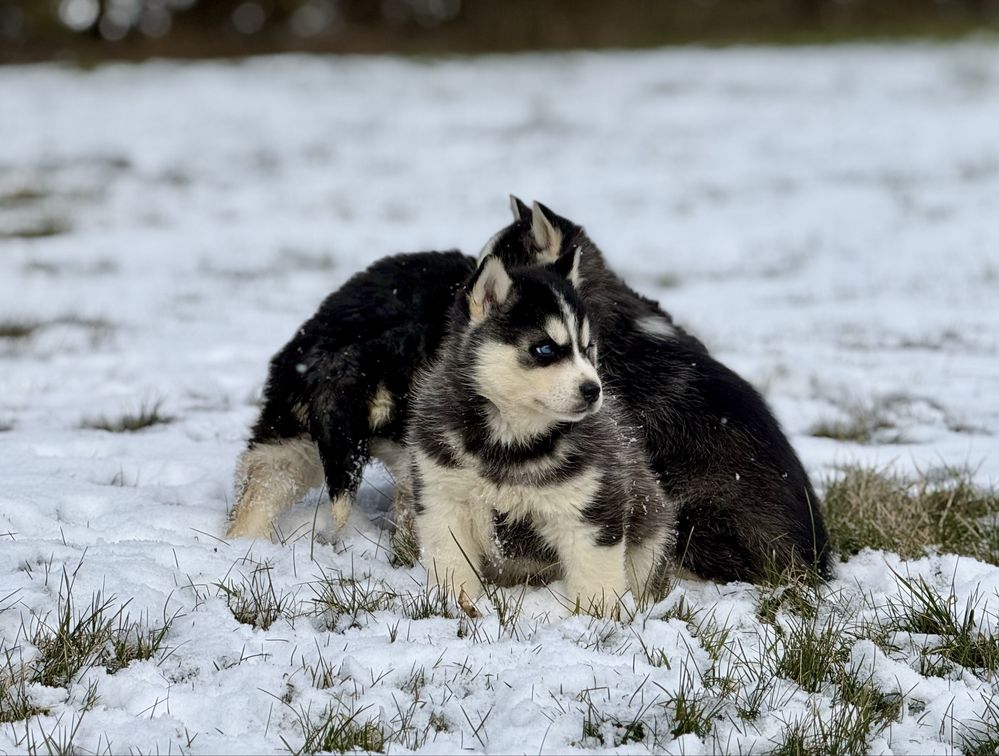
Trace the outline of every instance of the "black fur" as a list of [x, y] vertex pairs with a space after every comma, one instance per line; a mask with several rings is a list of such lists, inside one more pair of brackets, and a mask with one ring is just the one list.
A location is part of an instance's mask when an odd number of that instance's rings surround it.
[[384, 258], [347, 281], [341, 288], [326, 298], [318, 310], [271, 361], [261, 414], [253, 429], [249, 446], [308, 435], [317, 444], [330, 495], [355, 494], [370, 453], [370, 441], [375, 437], [369, 425], [368, 405], [381, 385], [395, 398], [395, 409], [388, 424], [378, 429], [377, 437], [395, 441], [403, 440], [408, 417], [407, 395], [414, 372], [436, 352], [444, 331], [448, 307], [475, 268], [475, 260], [456, 251], [407, 254]]
[[[678, 560], [699, 576], [722, 581], [763, 579], [770, 570], [805, 566], [828, 574], [827, 540], [816, 495], [803, 468], [764, 400], [747, 382], [710, 356], [702, 343], [675, 324], [657, 303], [636, 293], [607, 268], [603, 257], [581, 227], [541, 206], [539, 210], [562, 236], [558, 255], [577, 245], [582, 247], [582, 292], [601, 340], [601, 362], [607, 393], [613, 393], [641, 425], [649, 458], [667, 496], [679, 506]], [[374, 436], [367, 422], [367, 405], [379, 384], [385, 384], [397, 402], [391, 424], [376, 435], [401, 440], [408, 416], [408, 394], [411, 377], [435, 354], [442, 337], [448, 308], [475, 266], [473, 259], [454, 252], [395, 256], [379, 261], [329, 297], [317, 313], [272, 361], [264, 407], [249, 444], [311, 435], [319, 447], [331, 496], [355, 491]], [[518, 220], [497, 235], [491, 249], [509, 268], [536, 263], [541, 251], [532, 231], [532, 211], [517, 201]], [[672, 329], [669, 337], [650, 335], [636, 325], [640, 318], [658, 317]]]
[[[678, 557], [681, 564], [702, 577], [718, 580], [758, 580], [788, 567], [811, 567], [828, 576], [828, 544], [817, 497], [804, 469], [764, 400], [747, 382], [712, 357], [702, 343], [674, 324], [671, 317], [655, 302], [636, 293], [607, 268], [602, 253], [579, 226], [543, 207], [537, 206], [562, 237], [558, 255], [578, 245], [582, 250], [582, 292], [600, 336], [605, 390], [616, 393], [642, 426], [648, 454], [665, 493], [679, 505]], [[532, 232], [531, 217], [522, 217], [496, 239], [493, 251], [505, 259], [528, 265], [539, 250]], [[657, 316], [671, 327], [669, 337], [648, 334], [636, 325], [641, 317]]]
[[[588, 317], [583, 300], [566, 277], [569, 268], [561, 261], [550, 266], [523, 266], [510, 274], [513, 282], [508, 300], [476, 326], [471, 326], [467, 298], [477, 279], [471, 279], [453, 306], [448, 330], [435, 362], [419, 377], [411, 411], [410, 448], [426, 455], [434, 464], [451, 470], [460, 468], [500, 489], [510, 486], [537, 490], [542, 498], [551, 496], [552, 487], [572, 480], [583, 473], [596, 471], [600, 481], [592, 498], [582, 502], [581, 520], [595, 529], [595, 547], [610, 547], [625, 541], [630, 547], [650, 543], [658, 565], [645, 589], [658, 590], [667, 567], [673, 563], [675, 536], [675, 508], [667, 503], [651, 471], [644, 450], [629, 441], [640, 434], [625, 408], [608, 396], [603, 408], [576, 421], [552, 421], [541, 433], [516, 441], [501, 439], [491, 430], [490, 415], [502, 413], [482, 392], [477, 376], [478, 352], [485, 344], [496, 343], [514, 347], [522, 356], [529, 353], [528, 345], [545, 337], [544, 325], [551, 316], [559, 317], [564, 302], [580, 324]], [[492, 563], [477, 564], [489, 574], [513, 574], [539, 583], [558, 575], [555, 547], [534, 530], [529, 516], [517, 520], [493, 511], [494, 535], [488, 540], [498, 548]], [[424, 480], [415, 464], [412, 473], [415, 511], [420, 514], [433, 503], [423, 501]], [[553, 369], [558, 359], [542, 367], [529, 361], [523, 371]], [[527, 559], [529, 565], [511, 563]]]

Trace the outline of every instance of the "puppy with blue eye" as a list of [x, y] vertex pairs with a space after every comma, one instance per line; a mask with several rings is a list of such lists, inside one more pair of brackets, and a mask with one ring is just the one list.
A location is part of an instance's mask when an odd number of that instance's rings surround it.
[[499, 257], [486, 256], [452, 308], [448, 330], [435, 362], [417, 378], [409, 434], [416, 529], [429, 582], [447, 590], [465, 606], [482, 592], [481, 578], [503, 584], [521, 581], [546, 582], [562, 576], [571, 602], [584, 611], [609, 617], [627, 590], [642, 597], [658, 590], [675, 554], [675, 507], [666, 500], [649, 466], [641, 436], [621, 405], [602, 390], [595, 333], [578, 290], [580, 253], [578, 246], [549, 265], [507, 269]]

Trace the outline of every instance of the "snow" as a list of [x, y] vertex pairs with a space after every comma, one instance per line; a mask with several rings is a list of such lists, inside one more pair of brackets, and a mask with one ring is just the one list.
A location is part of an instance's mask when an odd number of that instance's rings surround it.
[[[396, 604], [332, 627], [307, 613], [262, 630], [235, 621], [216, 585], [267, 563], [275, 586], [306, 608], [320, 573], [369, 576], [399, 592], [419, 592], [423, 571], [390, 567], [377, 522], [390, 481], [374, 467], [342, 544], [310, 539], [331, 522], [317, 491], [281, 520], [287, 544], [222, 541], [235, 460], [253, 420], [268, 360], [328, 293], [364, 265], [389, 252], [454, 247], [474, 253], [507, 219], [507, 193], [540, 200], [586, 226], [616, 270], [641, 291], [657, 298], [724, 361], [763, 389], [813, 477], [821, 482], [845, 462], [860, 461], [907, 471], [968, 463], [984, 485], [999, 480], [999, 139], [999, 47], [979, 44], [663, 51], [431, 60], [276, 57], [236, 62], [109, 65], [86, 71], [54, 65], [0, 68], [0, 198], [31, 189], [33, 200], [0, 200], [0, 321], [43, 324], [29, 340], [0, 339], [0, 423], [13, 425], [0, 439], [0, 638], [32, 656], [22, 628], [56, 609], [61, 572], [78, 570], [73, 594], [83, 603], [98, 589], [153, 625], [176, 612], [165, 655], [117, 671], [90, 670], [66, 690], [34, 688], [33, 701], [50, 709], [31, 726], [48, 730], [80, 713], [87, 684], [96, 684], [100, 700], [82, 719], [74, 741], [85, 750], [268, 754], [303, 745], [293, 710], [319, 712], [339, 700], [390, 723], [415, 702], [407, 681], [424, 669], [413, 731], [440, 715], [447, 728], [409, 746], [420, 751], [552, 752], [611, 749], [581, 735], [586, 699], [613, 717], [663, 705], [687, 673], [706, 673], [711, 660], [684, 620], [660, 618], [680, 599], [744, 631], [748, 649], [759, 632], [753, 587], [683, 580], [666, 600], [623, 625], [567, 616], [549, 591], [531, 589], [513, 631], [489, 615], [474, 630], [452, 618], [406, 619]], [[878, 681], [926, 704], [876, 737], [870, 748], [883, 753], [951, 753], [961, 724], [980, 716], [996, 689], [972, 676], [926, 677], [862, 640], [851, 650], [851, 663], [870, 665]], [[934, 555], [905, 563], [893, 554], [865, 551], [839, 567], [832, 590], [882, 601], [900, 592], [891, 570], [955, 589], [959, 606], [976, 591], [999, 605], [999, 569], [968, 559]], [[720, 719], [709, 737], [687, 734], [659, 745], [673, 752], [767, 751], [794, 717], [831, 701], [788, 683], [753, 724]], [[862, 445], [812, 437], [808, 429], [850, 405], [889, 398], [902, 442]], [[80, 427], [88, 420], [117, 417], [159, 401], [172, 422], [128, 435]], [[24, 723], [0, 724], [0, 752], [23, 750]], [[318, 688], [308, 670], [322, 664], [337, 672], [332, 688]], [[640, 645], [666, 649], [673, 666], [650, 666]], [[49, 224], [62, 232], [30, 239], [19, 232]], [[647, 745], [629, 742], [621, 752], [646, 752]]]

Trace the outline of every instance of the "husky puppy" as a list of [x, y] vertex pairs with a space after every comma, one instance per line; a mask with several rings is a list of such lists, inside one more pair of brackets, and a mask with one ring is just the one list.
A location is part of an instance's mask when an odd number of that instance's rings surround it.
[[513, 197], [515, 222], [494, 236], [483, 252], [500, 257], [508, 266], [551, 262], [575, 247], [582, 251], [579, 287], [602, 345], [602, 367], [605, 390], [616, 394], [640, 426], [648, 458], [665, 495], [678, 506], [677, 558], [681, 566], [704, 578], [725, 581], [737, 580], [756, 581], [786, 569], [813, 569], [823, 576], [828, 574], [828, 544], [816, 494], [796, 454], [762, 397], [742, 378], [713, 358], [703, 344], [672, 321], [657, 303], [636, 293], [606, 266], [604, 256], [580, 226], [537, 203], [530, 208]]
[[473, 600], [481, 593], [480, 574], [502, 574], [505, 564], [523, 556], [547, 568], [548, 579], [560, 571], [566, 577], [569, 599], [585, 610], [609, 616], [616, 607], [616, 599], [629, 589], [642, 596], [656, 587], [675, 551], [674, 514], [650, 470], [646, 455], [623, 408], [603, 392], [597, 369], [597, 337], [578, 292], [580, 252], [578, 246], [549, 266], [534, 266], [508, 271], [499, 257], [487, 255], [452, 311], [451, 324], [436, 361], [417, 379], [409, 433], [416, 530], [429, 580], [463, 600]]
[[[763, 579], [771, 569], [806, 568], [828, 573], [827, 540], [815, 494], [800, 462], [763, 399], [747, 382], [713, 358], [698, 340], [684, 331], [657, 303], [636, 293], [608, 268], [602, 254], [580, 226], [537, 203], [530, 207], [511, 197], [514, 221], [489, 240], [479, 258], [493, 254], [508, 268], [552, 262], [574, 247], [581, 247], [580, 289], [601, 343], [601, 369], [604, 383], [641, 427], [640, 437], [665, 495], [678, 506], [677, 558], [681, 565], [703, 578], [725, 581]], [[397, 533], [405, 534], [410, 513], [406, 468], [398, 449], [408, 423], [410, 382], [421, 366], [433, 358], [444, 334], [450, 302], [475, 269], [475, 260], [456, 252], [393, 256], [376, 263], [332, 294], [271, 362], [263, 409], [237, 470], [237, 501], [229, 536], [268, 537], [275, 516], [325, 479], [337, 523], [344, 523], [365, 466], [373, 453], [386, 461], [397, 480]]]
[[418, 253], [384, 258], [356, 275], [324, 301], [315, 315], [304, 323], [270, 363], [262, 410], [236, 468], [236, 503], [228, 529], [228, 537], [269, 538], [274, 518], [313, 488], [326, 483], [337, 526], [345, 524], [365, 466], [373, 454], [384, 461], [396, 478], [397, 496], [407, 498], [408, 461], [400, 445], [407, 425], [408, 403], [406, 397], [413, 374], [435, 353], [445, 330], [448, 306], [475, 269], [475, 260], [456, 251]]

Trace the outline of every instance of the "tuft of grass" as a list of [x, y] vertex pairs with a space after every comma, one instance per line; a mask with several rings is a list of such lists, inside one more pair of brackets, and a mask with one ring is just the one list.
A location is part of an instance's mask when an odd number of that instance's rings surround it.
[[846, 624], [833, 616], [822, 621], [815, 619], [792, 618], [783, 630], [779, 630], [773, 642], [775, 646], [773, 656], [775, 661], [774, 672], [779, 676], [792, 681], [808, 692], [819, 692], [827, 682], [831, 681], [848, 657], [848, 650], [843, 641]]
[[410, 518], [404, 521], [396, 524], [391, 537], [391, 564], [396, 567], [414, 567], [419, 559], [420, 549], [415, 530]]
[[71, 226], [66, 219], [53, 216], [42, 216], [29, 223], [14, 228], [0, 229], [0, 239], [38, 239], [52, 237], [64, 234], [71, 230]]
[[894, 551], [904, 558], [918, 558], [934, 547], [942, 552], [966, 555], [994, 564], [999, 564], [999, 528], [995, 519], [999, 514], [999, 493], [994, 489], [985, 489], [975, 485], [972, 471], [966, 468], [949, 468], [908, 478], [877, 468], [854, 465], [843, 469], [840, 476], [826, 484], [824, 513], [833, 549], [846, 558], [865, 548]]
[[921, 576], [913, 578], [896, 575], [899, 586], [906, 595], [890, 601], [886, 608], [888, 615], [887, 623], [895, 631], [927, 636], [932, 639], [919, 652], [920, 673], [944, 677], [950, 672], [947, 663], [961, 666], [985, 680], [992, 680], [999, 671], [999, 638], [980, 627], [979, 620], [986, 609], [977, 591], [969, 596], [963, 607], [959, 608], [953, 585], [946, 595], [940, 593]]
[[788, 566], [781, 569], [771, 564], [766, 571], [766, 575], [756, 594], [757, 616], [762, 622], [772, 624], [776, 623], [778, 613], [782, 611], [791, 613], [806, 619], [815, 619], [818, 615], [818, 608], [821, 601], [820, 592], [821, 580], [814, 572], [802, 570], [794, 566]]
[[314, 594], [312, 601], [317, 613], [322, 616], [327, 629], [332, 630], [359, 626], [359, 617], [392, 607], [395, 596], [381, 584], [374, 581], [370, 576], [364, 580], [359, 580], [352, 576], [345, 576], [341, 574], [331, 575], [323, 572], [320, 580], [310, 583], [310, 588]]
[[994, 697], [988, 697], [984, 699], [985, 708], [983, 714], [970, 723], [966, 724], [961, 735], [961, 749], [966, 756], [993, 756], [999, 752], [999, 701]]
[[665, 611], [660, 618], [663, 622], [672, 619], [676, 619], [689, 624], [694, 622], [698, 612], [685, 597], [682, 593], [676, 602], [670, 605]]
[[292, 709], [304, 736], [304, 742], [300, 748], [293, 748], [284, 740], [286, 748], [293, 754], [311, 754], [320, 752], [343, 753], [355, 751], [385, 753], [387, 736], [379, 722], [375, 720], [360, 720], [367, 708], [351, 711], [338, 703], [326, 707], [318, 717], [313, 717], [309, 711]]
[[457, 614], [450, 596], [447, 592], [436, 587], [429, 586], [422, 586], [416, 592], [402, 596], [402, 610], [405, 617], [412, 620], [419, 620], [440, 617], [451, 619], [455, 619]]
[[809, 714], [786, 725], [782, 739], [770, 753], [785, 756], [864, 756], [868, 753], [871, 739], [901, 715], [902, 707], [901, 701], [889, 695], [882, 694], [866, 682], [855, 681], [845, 685], [856, 685], [842, 698], [836, 699], [830, 709], [824, 712], [820, 711], [816, 703], [812, 703]]
[[228, 607], [233, 616], [238, 622], [264, 630], [268, 629], [281, 617], [293, 618], [295, 607], [294, 595], [286, 592], [278, 593], [274, 586], [271, 574], [272, 568], [268, 563], [255, 566], [249, 575], [241, 575], [239, 580], [233, 579], [224, 579], [216, 583], [218, 594], [224, 596]]
[[37, 321], [23, 320], [5, 320], [0, 322], [0, 339], [4, 339], [12, 341], [21, 341], [31, 338], [43, 325]]
[[125, 668], [134, 661], [146, 661], [154, 658], [164, 646], [166, 639], [176, 615], [164, 618], [164, 623], [159, 626], [151, 626], [145, 621], [134, 622], [128, 616], [120, 617], [117, 626], [112, 633], [102, 658], [102, 664], [111, 675]]
[[30, 670], [19, 658], [15, 660], [15, 653], [14, 649], [5, 648], [0, 651], [1, 656], [0, 663], [0, 724], [14, 722], [26, 719], [46, 711], [34, 704], [28, 692]]
[[143, 621], [134, 621], [125, 612], [128, 602], [117, 606], [115, 596], [105, 597], [101, 591], [95, 592], [82, 608], [78, 607], [73, 594], [75, 574], [71, 575], [64, 570], [60, 586], [57, 607], [53, 623], [44, 618], [25, 634], [38, 651], [38, 655], [27, 667], [26, 678], [28, 682], [53, 687], [66, 687], [83, 672], [94, 667], [104, 667], [111, 675], [134, 661], [151, 659], [162, 649], [174, 618], [164, 614], [163, 625], [151, 628]]
[[333, 688], [335, 684], [344, 678], [339, 668], [332, 667], [325, 659], [317, 641], [317, 651], [319, 651], [315, 665], [309, 664], [303, 660], [302, 665], [302, 669], [304, 673], [311, 681], [313, 687], [322, 690]]
[[[39, 729], [37, 733], [29, 726], [25, 727], [24, 735], [15, 743], [19, 747], [24, 747], [24, 752], [32, 755], [45, 753], [49, 756], [75, 756], [83, 751], [75, 741], [84, 717], [85, 711], [78, 715], [73, 715], [68, 725], [63, 725], [64, 714], [60, 715], [50, 730]], [[107, 754], [110, 752], [110, 744], [108, 744]]]
[[99, 664], [114, 634], [114, 630], [123, 618], [124, 607], [114, 608], [114, 597], [105, 598], [101, 592], [94, 593], [89, 603], [80, 611], [76, 611], [70, 587], [61, 598], [54, 625], [49, 625], [46, 621], [39, 622], [30, 639], [39, 652], [39, 657], [35, 660], [32, 681], [51, 687], [65, 687], [83, 671]]
[[664, 272], [654, 276], [652, 281], [654, 285], [662, 289], [672, 289], [677, 288], [682, 285], [682, 280], [678, 275]]
[[680, 671], [680, 684], [677, 690], [667, 698], [666, 705], [670, 711], [672, 726], [670, 733], [675, 739], [686, 734], [694, 734], [702, 738], [710, 733], [716, 720], [720, 717], [725, 707], [724, 701], [707, 693], [704, 689], [699, 689], [695, 686], [694, 677], [685, 664]]
[[896, 444], [905, 442], [903, 435], [897, 428], [892, 411], [897, 402], [885, 399], [868, 402], [852, 402], [841, 406], [842, 418], [819, 421], [808, 430], [812, 436], [865, 444]]
[[879, 689], [870, 676], [861, 676], [860, 671], [843, 669], [837, 680], [838, 692], [836, 700], [852, 706], [857, 710], [859, 722], [864, 731], [877, 734], [891, 723], [900, 720], [905, 710], [905, 697], [899, 692], [885, 692]]
[[107, 340], [113, 331], [113, 325], [105, 320], [98, 318], [89, 318], [70, 314], [43, 321], [30, 318], [16, 317], [0, 320], [0, 342], [4, 342], [9, 348], [20, 348], [47, 329], [60, 326], [65, 326], [85, 331], [92, 346], [96, 346]]
[[620, 747], [632, 743], [646, 743], [647, 739], [657, 737], [658, 733], [657, 723], [653, 717], [648, 716], [656, 699], [643, 705], [636, 710], [624, 717], [615, 716], [599, 708], [593, 700], [592, 691], [584, 690], [578, 699], [585, 705], [580, 744], [595, 742], [602, 746]]
[[43, 201], [48, 197], [47, 193], [35, 188], [27, 187], [22, 187], [17, 189], [6, 191], [0, 194], [0, 208], [7, 208], [33, 204]]
[[158, 425], [173, 423], [174, 418], [161, 412], [162, 401], [156, 401], [151, 403], [143, 403], [135, 413], [127, 413], [117, 418], [101, 417], [86, 419], [81, 423], [81, 428], [99, 430], [115, 433], [127, 433], [134, 432]]

